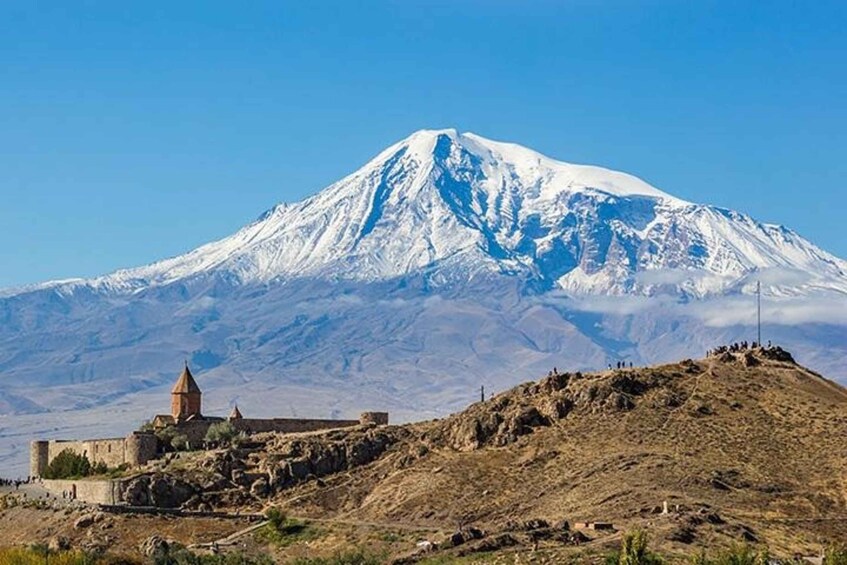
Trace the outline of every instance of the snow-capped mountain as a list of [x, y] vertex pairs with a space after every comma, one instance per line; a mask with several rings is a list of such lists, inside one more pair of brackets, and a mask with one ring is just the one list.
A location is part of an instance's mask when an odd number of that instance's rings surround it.
[[427, 271], [460, 281], [485, 273], [521, 274], [545, 290], [556, 288], [575, 293], [650, 295], [667, 289], [669, 279], [674, 289], [697, 297], [727, 291], [752, 272], [781, 268], [811, 274], [804, 287], [847, 291], [847, 263], [827, 253], [782, 226], [760, 223], [741, 213], [681, 201], [632, 176], [601, 168], [559, 162], [523, 147], [449, 130], [424, 130], [388, 148], [361, 169], [301, 203], [278, 205], [233, 236], [204, 246], [185, 255], [137, 269], [126, 270], [92, 281], [59, 284], [64, 289], [81, 284], [113, 292], [134, 291], [212, 273], [228, 275], [243, 284], [301, 277], [340, 278], [373, 282]]
[[[626, 173], [557, 161], [526, 148], [452, 130], [425, 130], [387, 148], [362, 168], [304, 201], [276, 206], [233, 235], [175, 258], [89, 280], [60, 281], [0, 292], [0, 414], [64, 410], [63, 423], [93, 407], [124, 412], [132, 423], [146, 415], [152, 398], [160, 399], [184, 356], [190, 358], [211, 401], [222, 409], [236, 398], [266, 415], [309, 410], [318, 415], [352, 413], [364, 408], [388, 408], [405, 418], [442, 413], [467, 402], [481, 381], [495, 391], [555, 366], [574, 369], [601, 368], [619, 358], [641, 363], [697, 355], [716, 343], [750, 336], [755, 313], [750, 295], [761, 280], [767, 336], [792, 348], [805, 363], [836, 377], [846, 377], [847, 263], [781, 226], [761, 223], [742, 213], [682, 201]], [[51, 415], [16, 416], [14, 427], [51, 425]], [[0, 415], [0, 463], [7, 431]]]

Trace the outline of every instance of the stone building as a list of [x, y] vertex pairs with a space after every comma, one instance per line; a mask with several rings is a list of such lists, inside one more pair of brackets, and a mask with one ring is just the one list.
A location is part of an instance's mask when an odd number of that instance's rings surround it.
[[312, 419], [293, 419], [285, 418], [257, 419], [245, 418], [236, 405], [228, 418], [204, 416], [202, 412], [202, 393], [186, 362], [186, 364], [171, 392], [171, 413], [155, 415], [151, 421], [152, 431], [137, 431], [124, 438], [81, 440], [36, 440], [31, 443], [30, 458], [30, 475], [40, 477], [52, 460], [62, 451], [67, 450], [86, 456], [93, 465], [103, 463], [109, 467], [117, 467], [121, 465], [139, 466], [159, 457], [169, 447], [163, 445], [157, 434], [166, 428], [173, 428], [174, 433], [184, 436], [192, 448], [201, 447], [210, 426], [219, 422], [228, 421], [237, 431], [247, 434], [266, 432], [291, 433], [314, 431], [364, 425], [387, 425], [389, 414], [385, 412], [365, 412], [356, 420]]

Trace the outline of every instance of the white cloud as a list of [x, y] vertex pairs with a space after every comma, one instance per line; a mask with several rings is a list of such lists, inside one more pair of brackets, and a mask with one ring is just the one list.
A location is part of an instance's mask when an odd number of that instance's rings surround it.
[[[756, 325], [756, 298], [750, 294], [711, 298], [684, 302], [667, 295], [653, 297], [633, 296], [583, 296], [575, 298], [554, 298], [554, 302], [575, 310], [607, 315], [628, 316], [650, 311], [665, 315], [683, 316], [699, 320], [707, 326], [720, 327], [739, 325]], [[836, 292], [821, 292], [810, 296], [798, 297], [782, 297], [764, 296], [762, 302], [762, 317], [768, 324], [791, 325], [806, 323], [823, 323], [847, 326], [847, 295]]]

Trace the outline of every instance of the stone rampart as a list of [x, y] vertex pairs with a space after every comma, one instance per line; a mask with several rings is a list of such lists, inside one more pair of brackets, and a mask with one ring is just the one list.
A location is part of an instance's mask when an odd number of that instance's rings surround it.
[[148, 461], [157, 457], [158, 451], [158, 439], [152, 434], [136, 432], [125, 438], [98, 439], [74, 441], [64, 440], [36, 441], [32, 442], [30, 452], [30, 475], [35, 476], [42, 476], [47, 467], [62, 451], [69, 450], [78, 455], [85, 456], [93, 466], [102, 463], [108, 467], [113, 468], [126, 464], [133, 466], [142, 465]]
[[48, 464], [60, 453], [65, 450], [69, 450], [77, 454], [86, 456], [92, 465], [103, 463], [110, 467], [116, 467], [126, 462], [126, 443], [125, 438], [112, 438], [110, 439], [101, 439], [74, 441], [58, 440], [51, 440], [48, 444]]
[[276, 418], [274, 419], [237, 419], [231, 421], [236, 429], [248, 433], [274, 432], [285, 433], [297, 433], [333, 429], [356, 426], [361, 423], [357, 420], [333, 420], [311, 419], [294, 419]]
[[106, 504], [113, 505], [121, 502], [122, 480], [57, 480], [43, 479], [43, 487], [60, 497], [63, 492], [67, 493], [73, 499], [93, 504]]

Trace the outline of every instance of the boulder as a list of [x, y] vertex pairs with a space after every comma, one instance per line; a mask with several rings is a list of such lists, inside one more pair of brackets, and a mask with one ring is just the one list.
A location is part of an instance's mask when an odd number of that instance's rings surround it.
[[267, 479], [263, 478], [259, 478], [254, 481], [251, 485], [250, 489], [250, 493], [254, 496], [262, 498], [267, 496], [269, 493], [269, 485]]
[[123, 492], [122, 498], [124, 502], [131, 506], [150, 506], [150, 501], [148, 488], [149, 480], [147, 477], [138, 477], [129, 482]]
[[189, 484], [183, 481], [167, 475], [157, 475], [151, 479], [149, 488], [151, 504], [159, 508], [177, 508], [190, 499], [195, 493], [195, 489]]
[[84, 529], [89, 527], [95, 523], [95, 514], [85, 514], [76, 520], [73, 525], [75, 529]]
[[240, 486], [248, 486], [250, 483], [247, 477], [245, 472], [241, 469], [233, 469], [231, 472], [231, 480], [233, 484]]
[[48, 545], [48, 549], [55, 552], [62, 551], [66, 551], [70, 549], [71, 545], [70, 541], [67, 537], [59, 535], [54, 537], [49, 540]]
[[301, 457], [299, 458], [288, 460], [288, 475], [295, 481], [304, 481], [312, 472], [312, 468], [310, 460], [306, 457]]
[[142, 554], [148, 557], [155, 557], [167, 555], [169, 548], [169, 543], [164, 539], [159, 536], [155, 535], [148, 538], [140, 544], [139, 549]]
[[531, 519], [523, 522], [521, 529], [525, 531], [529, 531], [550, 528], [549, 524], [546, 520], [540, 519]]

